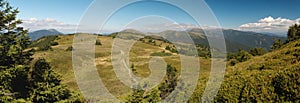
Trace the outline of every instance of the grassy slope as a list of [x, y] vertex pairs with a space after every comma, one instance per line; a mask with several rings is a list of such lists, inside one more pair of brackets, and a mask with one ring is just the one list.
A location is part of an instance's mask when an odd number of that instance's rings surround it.
[[[54, 41], [60, 44], [56, 46], [52, 46], [53, 50], [51, 51], [40, 51], [34, 54], [34, 58], [46, 58], [47, 60], [55, 70], [61, 74], [63, 79], [63, 83], [70, 87], [70, 88], [74, 90], [78, 90], [78, 88], [72, 67], [72, 51], [65, 51], [68, 47], [72, 46], [73, 35], [59, 36], [59, 39]], [[95, 46], [96, 48], [95, 55], [97, 67], [99, 71], [98, 72], [104, 83], [110, 92], [117, 96], [121, 96], [126, 94], [131, 90], [121, 83], [118, 79], [113, 71], [111, 63], [111, 49], [113, 40], [112, 37], [102, 36], [98, 37], [102, 44], [101, 46], [97, 45]], [[146, 77], [150, 75], [150, 71], [148, 62], [152, 56], [150, 56], [152, 53], [165, 51], [169, 52], [164, 49], [168, 44], [161, 41], [155, 40], [156, 44], [160, 44], [162, 43], [161, 47], [152, 45], [153, 44], [144, 43], [141, 41], [136, 42], [130, 52], [130, 63], [135, 65], [137, 73], [136, 75], [142, 77]], [[210, 61], [209, 59], [198, 58], [200, 59], [201, 71], [200, 75], [202, 79], [200, 79], [203, 82], [199, 83], [199, 87], [203, 87], [205, 85], [206, 79], [203, 79], [209, 75]], [[180, 59], [178, 55], [172, 52], [172, 56], [165, 56], [163, 57], [166, 63], [170, 64], [180, 70]], [[202, 91], [205, 89], [203, 88], [200, 90]]]
[[[240, 63], [235, 66], [227, 68], [226, 75], [221, 88], [218, 95], [216, 99], [219, 102], [284, 102], [291, 101], [299, 100], [300, 84], [300, 74], [299, 76], [300, 68], [300, 40], [298, 40], [287, 44], [278, 49], [259, 57], [255, 57], [245, 62]], [[275, 81], [282, 85], [275, 84], [274, 85]]]
[[[300, 40], [286, 44], [286, 45], [279, 49], [261, 56], [255, 57], [245, 62], [237, 64], [236, 66], [228, 67], [221, 89], [216, 99], [219, 101], [227, 101], [236, 102], [242, 100], [247, 101], [248, 97], [252, 97], [258, 100], [264, 101], [265, 100], [274, 100], [277, 94], [275, 93], [271, 83], [274, 78], [279, 75], [295, 68], [299, 68], [300, 64]], [[34, 56], [34, 58], [42, 57], [47, 59], [55, 70], [61, 74], [63, 78], [63, 83], [75, 90], [79, 90], [78, 89], [72, 67], [72, 51], [66, 51], [66, 49], [72, 45], [73, 35], [69, 35], [67, 36], [59, 36], [60, 39], [54, 40], [60, 44], [52, 47], [54, 51], [45, 51], [37, 52]], [[103, 45], [99, 46], [96, 46], [96, 63], [99, 70], [99, 74], [110, 92], [117, 96], [124, 95], [130, 91], [128, 87], [124, 86], [117, 78], [112, 68], [110, 55], [111, 47], [113, 40], [111, 37], [99, 36], [99, 39]], [[161, 47], [156, 46], [138, 41], [131, 50], [130, 55], [130, 63], [134, 64], [137, 71], [137, 75], [141, 77], [147, 77], [150, 73], [147, 62], [151, 59], [151, 53], [163, 51], [167, 44], [160, 41], [156, 41], [157, 44], [163, 43]], [[198, 101], [202, 95], [210, 72], [210, 60], [200, 58], [201, 70], [197, 89], [196, 89], [191, 101], [194, 102]], [[180, 70], [180, 60], [178, 55], [174, 54], [170, 56], [163, 57], [167, 63], [171, 64]], [[241, 90], [249, 91], [251, 92], [245, 92]]]

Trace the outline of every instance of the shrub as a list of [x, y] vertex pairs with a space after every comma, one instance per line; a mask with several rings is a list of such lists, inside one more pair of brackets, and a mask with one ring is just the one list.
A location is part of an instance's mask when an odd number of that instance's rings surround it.
[[275, 37], [274, 41], [273, 46], [272, 44], [271, 50], [275, 50], [280, 48], [283, 44], [282, 40], [280, 39], [276, 39]]
[[251, 53], [250, 55], [247, 51], [241, 50], [240, 50], [237, 56], [237, 59], [239, 62], [243, 62], [248, 60], [251, 59], [252, 55], [251, 57]]
[[161, 52], [156, 52], [149, 55], [154, 56], [171, 56], [172, 54], [171, 53], [167, 53], [163, 51]]
[[52, 50], [52, 47], [49, 45], [43, 45], [39, 47], [38, 50], [39, 51], [43, 51]]
[[50, 45], [53, 46], [59, 45], [58, 44], [58, 42], [51, 42]]
[[95, 45], [102, 45], [102, 43], [98, 40], [97, 39]]
[[230, 60], [229, 65], [232, 66], [237, 65], [235, 64], [239, 63], [239, 61], [235, 59], [231, 59], [233, 60]]
[[71, 46], [67, 48], [66, 51], [72, 51], [73, 49], [73, 47]]
[[249, 53], [253, 55], [254, 56], [260, 56], [265, 54], [266, 52], [267, 51], [263, 48], [252, 48]]
[[296, 67], [291, 70], [287, 70], [283, 72], [282, 72], [274, 78], [273, 77], [272, 85], [274, 86], [274, 90], [277, 94], [280, 99], [285, 101], [294, 102], [300, 102], [300, 73], [299, 75], [300, 70], [299, 67]]

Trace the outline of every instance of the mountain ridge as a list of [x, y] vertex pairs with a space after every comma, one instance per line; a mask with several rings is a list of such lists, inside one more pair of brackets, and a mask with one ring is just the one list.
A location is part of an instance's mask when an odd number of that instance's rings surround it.
[[30, 39], [31, 38], [32, 41], [36, 40], [42, 37], [47, 36], [53, 35], [64, 34], [55, 29], [42, 29], [40, 30], [39, 30], [27, 33], [30, 34], [28, 35]]
[[[267, 49], [265, 50], [270, 50], [272, 45], [274, 41], [274, 38], [281, 39], [285, 42], [285, 37], [276, 36], [253, 32], [242, 31], [230, 29], [222, 29], [228, 52], [235, 52], [241, 49], [249, 51], [252, 48], [261, 47]], [[193, 40], [195, 44], [200, 44], [205, 46], [209, 46], [207, 35], [205, 35], [205, 32], [209, 32], [212, 33], [220, 29], [210, 29], [205, 30], [197, 28], [193, 28], [195, 29], [190, 29], [186, 31], [182, 31], [168, 30], [157, 33], [144, 33], [137, 30], [129, 29], [131, 30], [124, 30], [119, 33], [126, 31], [126, 33], [130, 33], [130, 31], [135, 31], [131, 33], [134, 34], [143, 34], [144, 36], [148, 36], [152, 37], [157, 38], [157, 36], [163, 36], [165, 39], [172, 40], [175, 42], [187, 40], [190, 40], [186, 37], [187, 32], [189, 35]]]

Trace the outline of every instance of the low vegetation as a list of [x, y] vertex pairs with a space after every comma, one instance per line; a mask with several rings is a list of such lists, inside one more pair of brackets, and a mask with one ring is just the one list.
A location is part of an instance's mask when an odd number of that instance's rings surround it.
[[160, 52], [156, 52], [151, 54], [151, 56], [172, 56], [172, 54], [171, 53], [167, 53], [164, 51]]
[[[7, 103], [31, 102], [38, 103], [48, 103], [59, 102], [76, 103], [85, 102], [85, 100], [79, 91], [72, 68], [72, 45], [72, 41], [74, 34], [61, 36], [46, 36], [35, 41], [31, 41], [27, 36], [27, 31], [16, 26], [22, 22], [15, 19], [19, 10], [11, 8], [7, 2], [0, 1], [1, 10], [4, 9], [0, 19], [0, 55], [2, 59], [0, 59], [0, 102]], [[275, 39], [270, 52], [263, 48], [257, 47], [250, 50], [243, 50], [241, 49], [237, 52], [232, 52], [228, 54], [227, 62], [228, 64], [224, 80], [218, 93], [213, 102], [300, 102], [300, 31], [300, 25], [294, 25], [289, 28], [288, 35], [286, 43], [280, 39]], [[182, 48], [178, 47], [164, 39], [147, 36], [138, 40], [131, 49], [129, 55], [130, 68], [135, 75], [139, 77], [147, 77], [151, 72], [148, 61], [155, 56], [159, 56], [168, 64], [165, 77], [157, 86], [150, 90], [131, 89], [127, 87], [119, 81], [113, 70], [111, 62], [111, 51], [113, 40], [120, 33], [114, 33], [108, 36], [99, 36], [95, 44], [95, 64], [97, 67], [99, 75], [109, 91], [118, 98], [126, 102], [138, 103], [141, 102], [158, 102], [164, 99], [177, 88], [183, 90], [180, 94], [185, 93], [184, 89], [189, 88], [189, 84], [183, 84], [180, 80], [181, 60], [180, 62], [179, 53], [200, 58], [201, 70], [197, 86], [193, 94], [188, 102], [193, 103], [204, 102], [201, 98], [210, 74], [211, 48], [197, 44], [196, 48], [199, 55], [192, 55], [191, 50], [184, 48], [189, 46], [184, 44], [180, 44]], [[138, 33], [130, 34], [130, 32], [121, 32], [126, 35], [122, 38], [127, 40], [138, 39], [134, 36], [141, 35]], [[139, 84], [136, 88], [141, 88], [148, 85]], [[175, 99], [181, 101], [185, 97], [180, 97]], [[16, 25], [7, 25], [7, 23], [12, 24]], [[168, 101], [172, 103], [177, 101]]]
[[59, 43], [54, 41], [59, 37], [55, 35], [56, 36], [46, 36], [35, 41], [28, 47], [32, 47], [30, 48], [34, 47], [38, 48], [35, 50], [40, 51], [52, 50], [52, 47], [50, 46], [54, 46], [59, 45], [57, 44]]

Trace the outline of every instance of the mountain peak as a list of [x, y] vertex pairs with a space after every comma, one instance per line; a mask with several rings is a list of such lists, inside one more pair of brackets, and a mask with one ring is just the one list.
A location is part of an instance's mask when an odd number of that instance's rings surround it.
[[133, 29], [125, 29], [120, 32], [125, 32], [134, 33], [143, 34], [143, 33], [137, 30]]
[[60, 32], [55, 29], [41, 29], [43, 30], [39, 30], [31, 32], [30, 32], [28, 36], [32, 39], [30, 40], [34, 40], [33, 41], [45, 36], [53, 35], [64, 34]]

